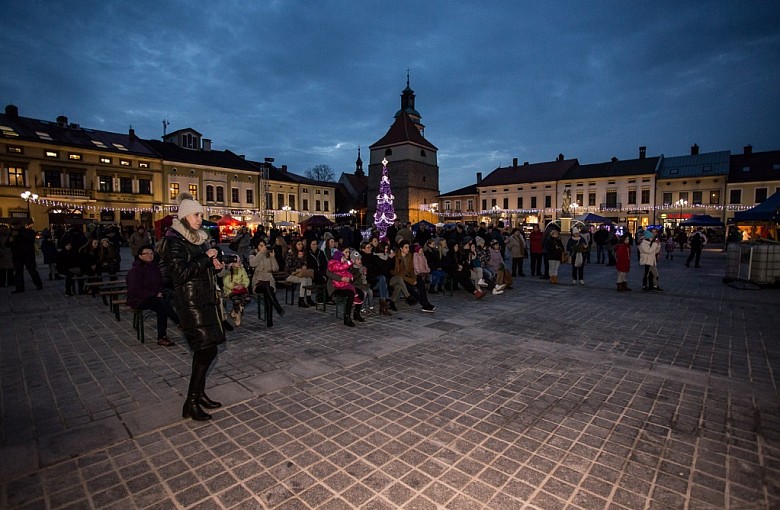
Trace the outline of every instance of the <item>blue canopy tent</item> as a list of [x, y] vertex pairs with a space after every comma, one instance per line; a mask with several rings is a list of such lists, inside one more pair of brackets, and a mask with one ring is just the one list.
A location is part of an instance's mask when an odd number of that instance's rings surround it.
[[421, 225], [425, 225], [427, 229], [431, 231], [435, 231], [436, 227], [434, 224], [429, 222], [425, 220], [422, 220], [412, 225], [412, 229], [415, 233], [419, 230]]
[[588, 212], [588, 213], [581, 215], [575, 217], [576, 220], [584, 222], [593, 223], [611, 223], [611, 220], [596, 214]]
[[760, 204], [744, 211], [738, 211], [734, 213], [734, 219], [735, 223], [744, 223], [769, 222], [780, 223], [780, 191], [770, 196]]
[[691, 226], [714, 227], [723, 227], [724, 223], [716, 218], [706, 214], [700, 215], [695, 215], [688, 219], [680, 223], [681, 226]]

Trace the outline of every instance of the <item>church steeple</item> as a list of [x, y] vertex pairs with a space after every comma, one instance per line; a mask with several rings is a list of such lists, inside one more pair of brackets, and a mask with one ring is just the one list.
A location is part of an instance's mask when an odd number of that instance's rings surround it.
[[363, 163], [360, 154], [360, 145], [358, 148], [358, 156], [356, 162], [356, 166], [355, 175], [361, 177], [365, 176], [365, 174], [363, 168]]
[[406, 88], [402, 91], [401, 98], [401, 109], [396, 112], [395, 117], [396, 118], [403, 112], [408, 114], [420, 132], [420, 133], [424, 135], [424, 125], [420, 122], [421, 116], [415, 108], [415, 96], [414, 92], [410, 87], [410, 78], [409, 71], [407, 68], [407, 79]]

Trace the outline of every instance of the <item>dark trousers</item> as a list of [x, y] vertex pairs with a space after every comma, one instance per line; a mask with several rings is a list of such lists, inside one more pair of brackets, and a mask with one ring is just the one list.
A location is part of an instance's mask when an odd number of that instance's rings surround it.
[[691, 261], [695, 259], [695, 267], [699, 267], [700, 263], [700, 259], [702, 251], [702, 248], [691, 248], [690, 253], [687, 259], [686, 264], [687, 265], [689, 265]]
[[470, 280], [470, 275], [467, 271], [466, 273], [459, 271], [454, 271], [449, 273], [449, 275], [456, 283], [472, 294], [476, 289], [474, 283]]
[[0, 287], [11, 286], [9, 285], [15, 284], [14, 271], [11, 267], [6, 269], [0, 269]]
[[40, 289], [43, 285], [41, 278], [37, 270], [35, 258], [34, 257], [14, 258], [13, 260], [16, 290], [21, 292], [25, 290], [24, 275], [24, 269], [26, 268], [29, 273], [36, 288]]
[[531, 275], [542, 275], [542, 269], [543, 253], [531, 253], [530, 263]]
[[407, 289], [412, 297], [418, 301], [421, 305], [425, 306], [430, 304], [427, 298], [427, 293], [425, 285], [426, 285], [425, 278], [418, 276], [416, 285], [411, 285], [405, 282]]
[[516, 257], [518, 258], [512, 257], [512, 276], [523, 276], [524, 274], [523, 266], [524, 258], [522, 257]]
[[605, 245], [601, 244], [597, 244], [597, 264], [601, 264], [605, 261], [606, 247]]
[[167, 321], [169, 317], [173, 322], [177, 324], [180, 322], [177, 314], [168, 304], [163, 298], [152, 296], [144, 299], [137, 309], [143, 310], [151, 310], [155, 312], [157, 316], [157, 337], [160, 339], [167, 336]]
[[549, 279], [549, 259], [547, 254], [545, 252], [544, 257], [544, 273], [543, 277], [546, 279]]
[[642, 284], [643, 288], [649, 290], [654, 288], [653, 275], [651, 271], [651, 265], [643, 265], [644, 271], [643, 276], [643, 280]]
[[578, 267], [576, 265], [572, 264], [572, 278], [575, 280], [584, 280], [583, 274], [584, 272], [584, 260], [582, 265]]

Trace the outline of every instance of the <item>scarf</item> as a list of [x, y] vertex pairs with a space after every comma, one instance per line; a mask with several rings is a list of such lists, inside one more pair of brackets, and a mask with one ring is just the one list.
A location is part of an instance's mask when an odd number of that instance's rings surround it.
[[209, 234], [203, 230], [198, 230], [194, 232], [185, 227], [178, 218], [172, 220], [172, 228], [181, 235], [189, 242], [195, 245], [200, 246], [209, 240]]

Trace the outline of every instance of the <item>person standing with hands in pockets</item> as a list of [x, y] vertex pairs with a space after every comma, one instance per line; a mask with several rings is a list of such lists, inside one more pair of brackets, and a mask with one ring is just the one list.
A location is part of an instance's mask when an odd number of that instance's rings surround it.
[[209, 234], [201, 228], [205, 209], [188, 193], [181, 193], [177, 199], [179, 203], [178, 215], [166, 235], [166, 241], [162, 255], [173, 282], [176, 306], [187, 342], [193, 353], [192, 370], [186, 399], [183, 408], [182, 417], [200, 421], [207, 420], [212, 417], [203, 410], [221, 407], [221, 403], [212, 400], [205, 393], [206, 376], [217, 355], [219, 345], [226, 341], [219, 310], [215, 273], [224, 267], [217, 257], [219, 251], [209, 246]]

